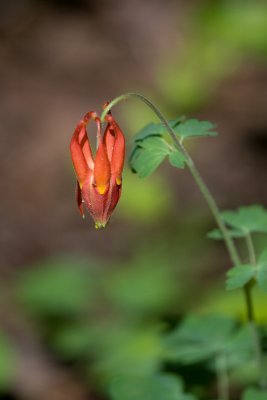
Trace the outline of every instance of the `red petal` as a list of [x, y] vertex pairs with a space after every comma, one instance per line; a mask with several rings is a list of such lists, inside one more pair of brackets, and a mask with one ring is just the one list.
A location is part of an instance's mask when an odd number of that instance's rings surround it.
[[94, 164], [92, 153], [85, 126], [83, 126], [79, 134], [78, 140], [82, 148], [83, 153], [88, 166], [91, 170], [92, 168], [93, 170]]
[[104, 194], [100, 194], [97, 189], [93, 183], [94, 177], [89, 175], [84, 184], [82, 188], [82, 196], [84, 200], [84, 204], [90, 213], [95, 222], [96, 226], [100, 227], [101, 226], [105, 226], [106, 222], [103, 218], [104, 213], [107, 202], [108, 190]]
[[72, 160], [77, 177], [80, 184], [82, 185], [87, 174], [89, 169], [83, 150], [83, 147], [80, 142], [80, 135], [83, 135], [83, 131], [85, 130], [84, 121], [81, 121], [77, 126], [72, 137], [70, 145], [70, 148]]
[[115, 134], [114, 130], [110, 124], [108, 122], [106, 129], [105, 128], [104, 138], [103, 138], [107, 153], [109, 161], [111, 162], [112, 156], [115, 140]]
[[106, 115], [106, 119], [110, 125], [113, 129], [115, 134], [115, 138], [112, 155], [111, 162], [111, 174], [114, 175], [120, 179], [124, 163], [125, 153], [125, 139], [123, 134], [120, 128], [116, 122], [111, 115]]
[[76, 191], [76, 198], [79, 210], [82, 217], [82, 218], [86, 218], [85, 217], [83, 210], [83, 205], [82, 194], [79, 182], [77, 180]]
[[96, 187], [99, 193], [102, 195], [106, 192], [109, 184], [111, 174], [110, 167], [110, 163], [107, 154], [105, 146], [102, 139], [100, 131], [101, 127], [100, 120], [96, 117], [96, 122], [98, 126], [98, 130], [97, 134], [98, 140], [98, 148], [96, 153], [94, 169], [94, 176]]
[[107, 195], [107, 199], [103, 215], [103, 218], [102, 218], [105, 223], [105, 225], [108, 221], [120, 198], [122, 185], [117, 185], [115, 177], [111, 179], [109, 190]]

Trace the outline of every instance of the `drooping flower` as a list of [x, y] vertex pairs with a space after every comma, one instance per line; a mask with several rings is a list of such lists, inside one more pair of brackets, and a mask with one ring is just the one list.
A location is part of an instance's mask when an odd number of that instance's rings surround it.
[[[117, 204], [121, 194], [122, 178], [122, 173], [125, 155], [125, 141], [123, 133], [110, 113], [105, 117], [107, 124], [103, 136], [101, 133], [101, 123], [100, 119], [95, 112], [92, 111], [87, 113], [77, 126], [71, 139], [70, 148], [72, 160], [76, 174], [77, 180], [76, 197], [79, 209], [82, 216], [84, 218], [83, 204], [85, 205], [94, 220], [96, 228], [105, 227], [113, 211]], [[92, 152], [86, 128], [89, 121], [94, 121], [96, 124], [96, 132], [97, 148], [94, 156]]]

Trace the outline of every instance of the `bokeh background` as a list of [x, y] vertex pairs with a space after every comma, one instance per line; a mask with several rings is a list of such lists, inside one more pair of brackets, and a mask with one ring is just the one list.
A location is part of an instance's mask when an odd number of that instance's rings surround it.
[[[69, 154], [69, 140], [77, 123], [88, 110], [100, 110], [103, 102], [127, 91], [140, 92], [153, 100], [169, 119], [182, 114], [212, 121], [218, 126], [219, 138], [188, 141], [188, 147], [222, 209], [257, 203], [267, 206], [267, 5], [265, 0], [146, 0], [14, 0], [0, 3], [1, 188], [0, 275], [0, 398], [8, 400], [58, 400], [109, 399], [109, 383], [122, 372], [143, 371], [147, 373], [164, 369], [159, 335], [188, 312], [215, 311], [244, 318], [243, 294], [224, 294], [223, 281], [229, 261], [222, 245], [207, 239], [206, 233], [215, 226], [208, 210], [188, 172], [174, 169], [166, 164], [150, 178], [141, 180], [125, 168], [122, 198], [106, 230], [95, 230], [89, 215], [83, 222], [77, 211], [74, 196], [75, 180]], [[144, 105], [132, 100], [114, 109], [114, 113], [128, 139], [127, 152], [131, 147], [131, 138], [143, 125], [156, 119]], [[267, 321], [266, 295], [257, 293], [257, 317], [259, 321]], [[256, 241], [257, 248], [266, 245], [266, 240], [261, 238]], [[212, 388], [212, 379], [206, 377], [207, 382]]]

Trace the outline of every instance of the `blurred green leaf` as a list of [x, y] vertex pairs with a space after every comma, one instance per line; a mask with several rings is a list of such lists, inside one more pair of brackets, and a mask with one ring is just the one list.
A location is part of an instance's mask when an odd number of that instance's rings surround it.
[[[162, 362], [162, 347], [160, 335], [157, 329], [153, 326], [146, 327], [142, 326], [137, 327], [126, 325], [121, 322], [121, 325], [107, 325], [105, 329], [99, 330], [96, 337], [97, 331], [91, 336], [90, 341], [91, 353], [93, 352], [95, 359], [94, 365], [90, 367], [101, 380], [106, 382], [120, 374], [141, 374], [145, 375], [153, 373], [159, 369]], [[94, 352], [94, 341], [97, 345], [97, 352]]]
[[267, 391], [255, 388], [250, 388], [246, 389], [242, 396], [242, 400], [266, 400], [267, 398]]
[[251, 279], [254, 275], [255, 271], [255, 267], [253, 265], [247, 264], [243, 264], [245, 265], [240, 265], [230, 269], [227, 273], [226, 288], [226, 290], [232, 290], [240, 288], [246, 285]]
[[257, 266], [257, 281], [259, 285], [259, 287], [265, 291], [267, 291], [267, 249], [265, 249], [261, 254], [258, 261]]
[[183, 389], [182, 382], [176, 376], [164, 374], [160, 375], [148, 376], [129, 376], [119, 377], [115, 380], [113, 382], [110, 389], [111, 395], [113, 400], [197, 400], [193, 395], [183, 393]]
[[[207, 233], [207, 237], [211, 239], [218, 240], [224, 240], [224, 238], [221, 231], [219, 229], [215, 229]], [[228, 227], [228, 234], [233, 238], [242, 238], [246, 236], [246, 232], [243, 231], [238, 229], [229, 229]]]
[[236, 322], [231, 318], [216, 316], [207, 316], [203, 317], [199, 316], [191, 316], [186, 319], [175, 331], [165, 337], [164, 342], [166, 350], [166, 359], [188, 365], [203, 361], [210, 361], [209, 366], [215, 368], [215, 360], [221, 353], [226, 359], [228, 368], [235, 368], [241, 365], [251, 359], [253, 351], [252, 345], [251, 334], [249, 327], [236, 328]]
[[11, 386], [13, 379], [15, 375], [16, 363], [16, 359], [15, 352], [10, 342], [7, 337], [4, 333], [0, 331], [0, 393], [4, 390], [6, 390]]
[[214, 124], [208, 121], [200, 121], [196, 119], [189, 119], [183, 122], [182, 122], [175, 127], [174, 130], [177, 135], [183, 139], [193, 137], [210, 137], [217, 136], [218, 133], [213, 130], [217, 127]]
[[[198, 4], [188, 21], [188, 35], [185, 39], [187, 45], [181, 48], [180, 42], [176, 44], [176, 49], [171, 56], [165, 58], [158, 70], [157, 81], [160, 87], [160, 94], [170, 103], [181, 110], [190, 110], [195, 109], [207, 101], [216, 89], [219, 81], [229, 74], [245, 59], [253, 58], [265, 61], [267, 50], [267, 2], [261, 1], [244, 1], [240, 7], [241, 1], [224, 1], [202, 2]], [[199, 68], [195, 68], [194, 62], [197, 58]]]
[[135, 146], [130, 156], [129, 161], [132, 171], [137, 173], [140, 178], [146, 177], [153, 173], [171, 151], [170, 147], [166, 141], [159, 137], [154, 137], [150, 136], [139, 144]]
[[182, 363], [189, 364], [209, 359], [219, 352], [225, 349], [225, 345], [226, 341], [232, 333], [235, 326], [235, 321], [231, 318], [219, 316], [189, 316], [181, 323], [175, 331], [166, 336], [164, 341], [167, 351], [166, 353], [167, 359], [178, 361]]
[[124, 189], [120, 201], [120, 209], [119, 214], [122, 214], [135, 223], [137, 222], [148, 223], [154, 222], [163, 218], [169, 213], [172, 196], [168, 186], [168, 182], [159, 174], [149, 177], [145, 180], [140, 179], [134, 174], [132, 174], [129, 170], [124, 172]]
[[228, 368], [236, 368], [251, 360], [253, 357], [253, 353], [254, 349], [253, 346], [250, 327], [248, 325], [242, 326], [236, 331], [231, 335], [225, 344], [224, 352], [227, 357], [227, 362]]
[[54, 261], [24, 272], [21, 278], [18, 289], [21, 300], [26, 304], [29, 310], [51, 315], [58, 314], [67, 314], [80, 312], [88, 304], [92, 287], [92, 283], [86, 269], [75, 263], [70, 263], [61, 261]]
[[126, 310], [128, 314], [133, 312], [138, 314], [146, 312], [151, 313], [166, 309], [171, 303], [177, 291], [177, 285], [173, 277], [173, 270], [166, 265], [166, 261], [155, 251], [154, 255], [150, 254], [139, 255], [132, 264], [123, 266], [122, 269], [114, 270], [103, 283], [105, 292], [110, 304], [114, 304], [122, 310]]
[[243, 231], [246, 232], [258, 232], [267, 233], [267, 210], [260, 205], [253, 205], [241, 207], [234, 211], [223, 211], [222, 216], [224, 220], [228, 225]]
[[186, 160], [185, 156], [179, 151], [176, 149], [174, 149], [169, 155], [169, 160], [171, 165], [178, 168], [184, 168]]

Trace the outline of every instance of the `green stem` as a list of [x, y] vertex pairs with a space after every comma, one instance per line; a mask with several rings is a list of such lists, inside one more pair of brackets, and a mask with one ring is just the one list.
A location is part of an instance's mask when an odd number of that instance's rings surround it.
[[240, 264], [240, 259], [233, 241], [230, 235], [220, 214], [220, 211], [212, 195], [204, 181], [190, 156], [183, 145], [178, 139], [175, 133], [171, 127], [168, 122], [159, 110], [155, 105], [142, 95], [135, 93], [127, 93], [120, 96], [111, 101], [107, 107], [106, 107], [101, 116], [101, 121], [104, 121], [107, 114], [110, 109], [114, 106], [120, 102], [132, 97], [137, 98], [142, 101], [151, 108], [158, 117], [162, 123], [166, 128], [172, 139], [176, 148], [185, 156], [189, 170], [190, 170], [193, 177], [203, 196], [206, 200], [211, 211], [217, 223], [217, 224], [223, 235], [228, 252], [233, 264], [236, 265]]
[[256, 266], [257, 260], [256, 261], [256, 256], [254, 246], [250, 232], [248, 232], [245, 237], [245, 239], [248, 251], [249, 258], [249, 262], [253, 265]]
[[222, 354], [218, 354], [215, 360], [216, 366], [217, 381], [218, 387], [218, 399], [221, 400], [229, 400], [229, 381], [228, 377], [227, 364], [226, 356], [223, 352]]
[[[156, 106], [149, 100], [140, 94], [134, 93], [126, 93], [112, 100], [104, 110], [101, 116], [101, 121], [104, 122], [106, 116], [111, 108], [120, 102], [133, 97], [140, 100], [150, 107], [165, 127], [170, 136], [171, 137], [176, 148], [185, 156], [188, 167], [195, 181], [207, 203], [223, 236], [229, 255], [234, 266], [240, 265], [240, 258], [234, 242], [229, 233], [221, 216], [220, 211], [214, 198], [200, 174], [192, 159], [183, 145], [178, 139], [174, 131], [171, 127], [168, 122]], [[253, 336], [255, 344], [255, 350], [257, 346], [257, 356], [259, 368], [262, 364], [261, 360], [262, 356], [260, 342], [255, 322], [250, 284], [247, 284], [244, 288], [247, 312], [247, 316], [250, 324], [252, 326]], [[252, 253], [251, 243], [250, 244], [251, 257]]]

